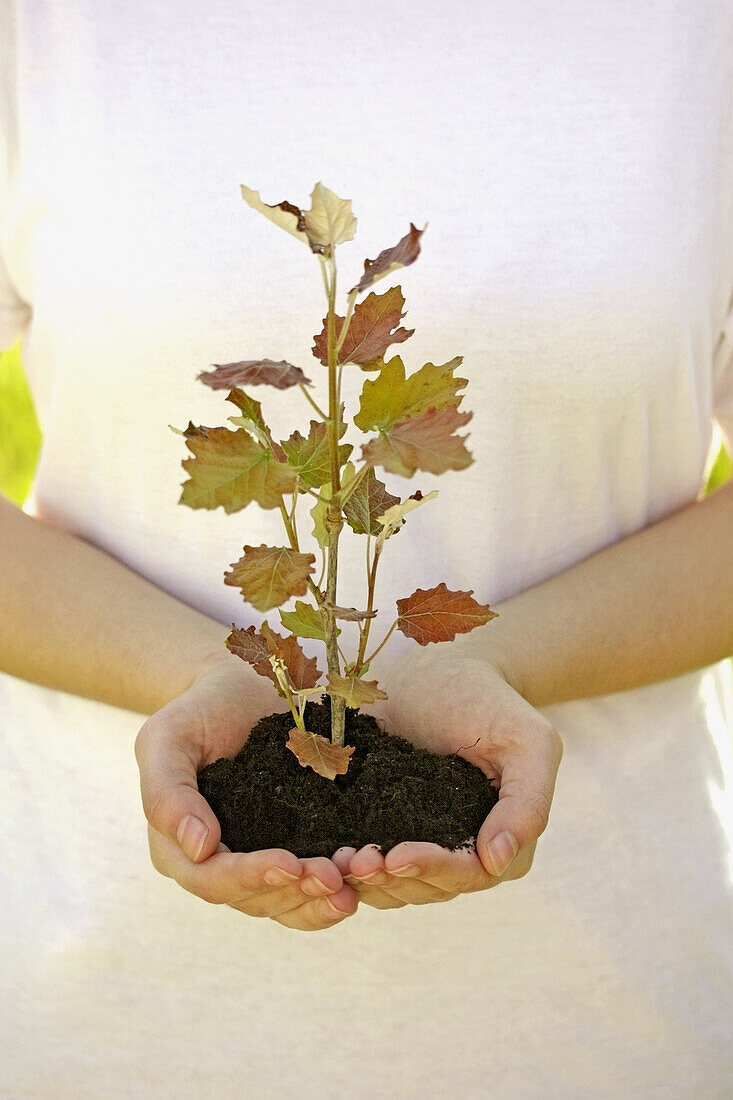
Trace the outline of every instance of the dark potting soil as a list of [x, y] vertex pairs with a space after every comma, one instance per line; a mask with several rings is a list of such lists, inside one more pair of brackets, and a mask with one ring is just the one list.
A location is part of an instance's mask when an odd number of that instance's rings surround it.
[[[482, 771], [458, 755], [441, 755], [416, 747], [402, 737], [382, 732], [374, 717], [346, 708], [345, 744], [355, 746], [346, 774], [330, 780], [301, 765], [286, 745], [293, 720], [289, 712], [263, 717], [253, 729], [243, 749], [232, 759], [221, 758], [198, 772], [199, 788], [220, 822], [223, 842], [233, 851], [244, 852], [281, 847], [301, 858], [332, 855], [341, 847], [375, 844], [385, 853], [402, 841], [429, 841], [451, 850], [474, 847], [477, 832], [499, 795]], [[307, 702], [304, 715], [306, 729], [330, 738], [330, 697], [324, 694], [322, 703]]]

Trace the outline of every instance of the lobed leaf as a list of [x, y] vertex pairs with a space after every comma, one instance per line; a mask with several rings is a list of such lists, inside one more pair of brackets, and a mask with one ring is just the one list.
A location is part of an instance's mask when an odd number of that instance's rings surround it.
[[420, 239], [428, 224], [420, 231], [410, 222], [410, 230], [397, 244], [380, 252], [375, 260], [365, 259], [364, 264], [364, 273], [359, 282], [352, 290], [361, 293], [376, 281], [398, 268], [407, 266], [416, 260], [420, 252]]
[[302, 731], [293, 727], [290, 731], [287, 746], [294, 754], [302, 767], [310, 767], [320, 775], [330, 780], [335, 779], [336, 775], [347, 773], [350, 758], [355, 750], [354, 746], [338, 746], [322, 735]]
[[259, 611], [264, 612], [285, 602], [292, 596], [303, 595], [307, 588], [307, 579], [313, 571], [315, 556], [310, 553], [302, 553], [286, 547], [270, 547], [263, 544], [258, 547], [245, 546], [243, 555], [237, 562], [230, 564], [230, 571], [224, 574], [225, 583], [240, 588], [243, 598]]
[[416, 589], [409, 597], [396, 601], [398, 612], [397, 627], [402, 633], [423, 645], [433, 642], [450, 641], [459, 633], [466, 633], [498, 616], [488, 605], [482, 605], [472, 598], [472, 592], [450, 591], [442, 581], [437, 587], [427, 590]]
[[384, 513], [378, 516], [378, 522], [380, 526], [380, 533], [384, 541], [398, 530], [404, 521], [404, 516], [410, 511], [427, 501], [437, 496], [437, 490], [433, 490], [425, 496], [419, 492], [387, 509]]
[[464, 395], [458, 396], [457, 391], [467, 386], [467, 380], [453, 377], [453, 372], [462, 362], [463, 357], [459, 356], [444, 364], [438, 365], [427, 363], [409, 377], [405, 377], [405, 367], [400, 355], [395, 355], [383, 368], [377, 378], [365, 381], [360, 400], [360, 408], [354, 419], [354, 424], [364, 432], [372, 430], [385, 431], [406, 418], [418, 416], [430, 407], [443, 408], [460, 405]]
[[212, 509], [221, 506], [228, 514], [240, 510], [254, 501], [265, 509], [280, 507], [283, 493], [292, 493], [297, 485], [297, 473], [276, 459], [270, 450], [254, 440], [245, 429], [240, 428], [233, 432], [225, 427], [208, 429], [196, 429], [190, 434], [186, 431], [186, 445], [195, 457], [182, 460], [182, 464], [190, 479], [183, 483], [179, 502], [194, 508]]
[[197, 378], [213, 389], [230, 389], [243, 385], [257, 385], [266, 384], [282, 390], [298, 384], [312, 384], [300, 368], [285, 361], [273, 361], [269, 359], [263, 359], [225, 364], [214, 364], [214, 370], [200, 372]]
[[376, 681], [367, 681], [359, 679], [356, 675], [341, 676], [330, 671], [327, 675], [329, 686], [329, 694], [335, 694], [344, 698], [348, 707], [355, 709], [363, 705], [368, 705], [380, 699], [388, 699], [387, 694], [380, 689]]
[[378, 518], [381, 514], [400, 502], [399, 498], [388, 492], [385, 485], [376, 477], [374, 470], [370, 468], [357, 487], [344, 504], [344, 513], [346, 521], [355, 533], [362, 534], [379, 535], [383, 530]]
[[[318, 488], [330, 480], [331, 473], [328, 423], [311, 420], [309, 435], [305, 437], [297, 430], [286, 440], [281, 441], [281, 447], [285, 454], [289, 465], [298, 472], [301, 489]], [[352, 444], [343, 444], [338, 447], [339, 467], [344, 465], [353, 449]], [[346, 432], [346, 424], [341, 422], [340, 438]]]
[[294, 610], [288, 611], [279, 610], [281, 624], [294, 635], [325, 641], [325, 632], [322, 615], [319, 609], [312, 605], [301, 601], [296, 601]]
[[[373, 292], [355, 307], [338, 359], [339, 364], [354, 363], [366, 370], [380, 369], [384, 366], [383, 358], [385, 351], [391, 344], [407, 340], [416, 331], [396, 327], [402, 318], [405, 301], [400, 286], [395, 286], [380, 296]], [[327, 316], [323, 321], [322, 331], [314, 338], [313, 354], [324, 366], [328, 366]], [[340, 337], [345, 318], [335, 315], [336, 340]]]
[[232, 623], [232, 629], [225, 642], [229, 651], [253, 666], [254, 670], [259, 674], [266, 677], [272, 681], [280, 695], [284, 698], [285, 694], [280, 685], [269, 661], [270, 652], [266, 639], [252, 626], [246, 629], [236, 627]]
[[268, 646], [270, 654], [279, 658], [284, 662], [291, 688], [296, 691], [312, 688], [318, 684], [321, 674], [316, 659], [307, 657], [295, 637], [291, 634], [284, 637], [273, 631], [265, 620], [259, 629]]
[[336, 245], [352, 240], [356, 233], [357, 221], [351, 210], [351, 200], [340, 199], [333, 191], [318, 181], [311, 192], [311, 208], [304, 213], [305, 228], [312, 249], [324, 250], [331, 256]]
[[385, 470], [409, 478], [418, 470], [439, 474], [451, 470], [460, 470], [471, 464], [473, 459], [464, 442], [467, 437], [456, 436], [452, 433], [472, 418], [472, 412], [459, 412], [453, 407], [438, 409], [432, 407], [419, 416], [405, 419], [362, 446], [362, 460], [371, 464], [382, 466]]

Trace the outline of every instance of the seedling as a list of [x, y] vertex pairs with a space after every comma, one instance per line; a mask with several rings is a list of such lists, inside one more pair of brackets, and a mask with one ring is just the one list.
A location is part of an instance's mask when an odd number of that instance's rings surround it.
[[[383, 357], [391, 345], [404, 342], [415, 332], [400, 326], [405, 302], [400, 285], [357, 301], [374, 283], [417, 260], [423, 231], [413, 226], [397, 244], [364, 261], [364, 275], [348, 292], [344, 317], [336, 314], [336, 246], [354, 239], [357, 223], [350, 204], [319, 182], [312, 188], [310, 209], [304, 211], [287, 201], [268, 206], [256, 191], [242, 185], [245, 202], [312, 250], [320, 264], [328, 306], [321, 331], [315, 336], [312, 354], [327, 372], [327, 413], [310, 392], [313, 383], [298, 365], [265, 358], [217, 365], [197, 377], [209, 387], [224, 390], [241, 415], [228, 417], [236, 429], [190, 425], [182, 432], [191, 455], [181, 463], [188, 474], [179, 502], [192, 507], [238, 512], [253, 503], [281, 514], [288, 545], [244, 545], [243, 554], [224, 574], [225, 583], [239, 588], [245, 601], [263, 614], [296, 598], [292, 610], [278, 610], [284, 636], [264, 621], [258, 629], [233, 626], [225, 645], [270, 681], [289, 705], [294, 723], [287, 746], [302, 764], [330, 779], [346, 772], [353, 747], [344, 744], [345, 708], [357, 708], [388, 697], [375, 680], [366, 679], [371, 663], [396, 629], [421, 645], [450, 640], [492, 620], [496, 613], [464, 591], [450, 591], [444, 582], [397, 600], [397, 615], [377, 645], [369, 652], [378, 565], [386, 544], [403, 526], [407, 514], [437, 496], [437, 490], [399, 500], [376, 475], [375, 468], [410, 479], [418, 470], [434, 474], [464, 469], [474, 461], [458, 431], [474, 414], [459, 410], [467, 380], [454, 375], [462, 355], [440, 365], [429, 362], [408, 376], [401, 356]], [[276, 441], [263, 416], [260, 403], [245, 390], [262, 384], [280, 391], [297, 385], [316, 416], [305, 435], [296, 429], [287, 439]], [[340, 605], [337, 592], [339, 544], [344, 525], [366, 539], [366, 608]], [[367, 373], [353, 425], [367, 435], [358, 464], [351, 460], [353, 445], [342, 441], [347, 428], [341, 386], [344, 367]], [[331, 696], [331, 739], [308, 731], [303, 720], [306, 700], [314, 694]], [[321, 556], [320, 577], [314, 579], [316, 554], [303, 549], [296, 514], [298, 498], [312, 496], [313, 535]], [[347, 657], [339, 643], [339, 620], [358, 623], [358, 652]], [[307, 657], [298, 640], [308, 638], [325, 643], [326, 679], [315, 658]]]

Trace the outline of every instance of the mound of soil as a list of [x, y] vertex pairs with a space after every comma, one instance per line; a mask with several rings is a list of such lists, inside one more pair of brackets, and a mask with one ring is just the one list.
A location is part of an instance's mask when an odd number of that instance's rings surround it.
[[[347, 773], [331, 781], [302, 766], [286, 745], [293, 722], [290, 712], [268, 715], [255, 726], [242, 750], [232, 759], [221, 758], [198, 772], [199, 788], [221, 823], [223, 843], [233, 851], [243, 852], [282, 847], [299, 857], [332, 856], [339, 847], [375, 844], [385, 853], [402, 841], [428, 841], [452, 850], [475, 847], [476, 833], [498, 798], [498, 792], [480, 769], [455, 754], [441, 755], [414, 746], [402, 737], [382, 732], [374, 717], [346, 708], [345, 743], [354, 746]], [[304, 715], [306, 729], [330, 738], [330, 697], [324, 694], [321, 702], [307, 702]]]

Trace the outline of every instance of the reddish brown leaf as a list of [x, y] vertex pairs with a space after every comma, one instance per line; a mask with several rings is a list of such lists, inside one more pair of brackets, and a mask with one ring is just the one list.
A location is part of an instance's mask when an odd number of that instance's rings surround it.
[[438, 586], [428, 590], [417, 589], [408, 597], [396, 601], [398, 612], [397, 628], [408, 637], [415, 639], [421, 645], [436, 642], [452, 640], [459, 633], [466, 633], [498, 616], [488, 605], [481, 605], [472, 598], [472, 592], [450, 591], [442, 581]]
[[285, 693], [280, 686], [269, 659], [270, 651], [266, 639], [252, 626], [246, 629], [237, 628], [232, 623], [232, 629], [226, 640], [226, 646], [231, 652], [251, 665], [257, 673], [270, 679], [275, 686], [279, 695], [285, 698]]
[[315, 555], [311, 553], [303, 553], [284, 547], [270, 547], [263, 544], [258, 547], [245, 546], [243, 555], [237, 562], [230, 564], [230, 571], [224, 574], [225, 583], [240, 588], [244, 599], [258, 610], [264, 612], [285, 602], [291, 597], [306, 594], [307, 578], [314, 571]]
[[[365, 369], [377, 369], [383, 365], [383, 355], [391, 344], [407, 340], [416, 331], [396, 327], [403, 316], [404, 297], [400, 286], [394, 286], [381, 296], [373, 292], [355, 307], [344, 342], [338, 356], [338, 363], [354, 363]], [[322, 331], [315, 338], [313, 354], [324, 366], [328, 366], [327, 318], [324, 318]], [[335, 315], [336, 340], [340, 337], [345, 318]]]
[[284, 637], [275, 632], [265, 620], [260, 628], [261, 633], [271, 654], [282, 659], [286, 668], [291, 687], [296, 691], [316, 686], [321, 676], [321, 672], [318, 668], [316, 659], [307, 657], [295, 637], [291, 634]]
[[409, 478], [418, 470], [439, 474], [449, 470], [460, 470], [471, 464], [473, 459], [464, 442], [467, 437], [453, 435], [454, 430], [464, 425], [472, 418], [472, 412], [459, 412], [453, 405], [442, 409], [430, 408], [417, 417], [408, 417], [366, 444], [362, 446], [362, 460], [370, 464], [382, 466], [385, 470]]
[[349, 759], [355, 750], [354, 746], [338, 746], [323, 736], [294, 728], [290, 730], [287, 746], [294, 754], [302, 767], [310, 767], [319, 774], [332, 781], [336, 775], [347, 773]]
[[214, 364], [214, 370], [200, 372], [197, 378], [213, 389], [231, 389], [237, 386], [267, 384], [279, 389], [285, 389], [298, 384], [312, 384], [301, 369], [285, 361], [273, 361], [269, 359], [245, 361], [221, 365]]
[[419, 230], [410, 222], [410, 230], [396, 245], [382, 251], [374, 261], [368, 259], [364, 260], [364, 273], [361, 279], [354, 289], [360, 293], [367, 289], [376, 280], [388, 274], [394, 269], [408, 265], [414, 262], [420, 253], [420, 238], [427, 227], [427, 222], [423, 230]]

